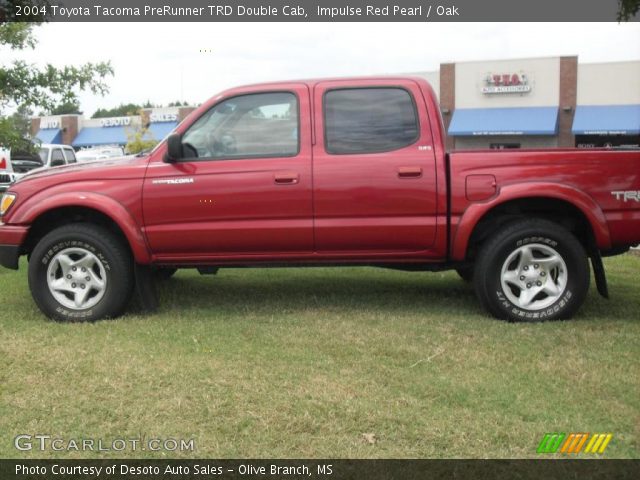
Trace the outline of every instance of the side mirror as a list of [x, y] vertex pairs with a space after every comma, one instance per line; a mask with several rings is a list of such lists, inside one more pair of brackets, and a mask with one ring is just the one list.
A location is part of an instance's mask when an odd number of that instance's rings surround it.
[[51, 161], [51, 167], [61, 166], [65, 165], [65, 161], [62, 159], [56, 159]]
[[165, 156], [165, 161], [168, 163], [173, 163], [177, 161], [183, 157], [182, 144], [181, 137], [178, 133], [174, 133], [169, 135], [167, 139], [167, 152]]

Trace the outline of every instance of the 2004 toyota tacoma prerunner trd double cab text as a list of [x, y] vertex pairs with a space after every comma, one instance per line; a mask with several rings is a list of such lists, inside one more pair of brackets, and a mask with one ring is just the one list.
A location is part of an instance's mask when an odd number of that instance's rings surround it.
[[1, 198], [0, 264], [16, 270], [21, 254], [29, 257], [29, 284], [35, 302], [46, 315], [57, 320], [93, 320], [122, 314], [136, 285], [140, 290], [150, 271], [169, 276], [177, 268], [195, 267], [206, 273], [221, 267], [254, 266], [370, 265], [411, 271], [455, 269], [474, 285], [479, 301], [495, 317], [511, 320], [569, 319], [582, 305], [590, 285], [590, 258], [600, 294], [608, 295], [602, 256], [620, 254], [640, 240], [640, 152], [632, 151], [564, 149], [446, 152], [443, 125], [434, 91], [423, 79], [386, 77], [271, 83], [234, 89], [216, 96], [197, 109], [149, 154], [94, 164], [63, 166], [25, 176]]

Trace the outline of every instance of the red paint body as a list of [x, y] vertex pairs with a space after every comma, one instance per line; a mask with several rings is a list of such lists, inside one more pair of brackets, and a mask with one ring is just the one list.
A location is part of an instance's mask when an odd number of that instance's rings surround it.
[[[22, 245], [35, 219], [53, 209], [74, 206], [96, 210], [110, 217], [125, 234], [137, 262], [144, 264], [181, 265], [250, 265], [281, 263], [346, 263], [353, 264], [416, 263], [453, 263], [465, 260], [470, 239], [476, 226], [493, 208], [518, 199], [546, 198], [560, 200], [574, 206], [588, 221], [598, 247], [603, 251], [640, 243], [640, 195], [625, 202], [613, 195], [612, 191], [640, 191], [640, 152], [575, 149], [445, 152], [443, 126], [434, 93], [425, 80], [410, 78], [368, 78], [280, 83], [232, 89], [206, 102], [176, 129], [181, 134], [212, 106], [229, 97], [251, 92], [290, 91], [297, 95], [300, 108], [300, 152], [294, 157], [164, 163], [166, 145], [161, 144], [148, 156], [55, 168], [28, 176], [9, 189], [19, 197], [2, 219], [0, 245]], [[389, 153], [334, 155], [325, 152], [322, 95], [330, 87], [402, 86], [412, 94], [420, 121], [419, 139], [411, 145]], [[153, 183], [158, 180], [192, 178], [194, 183]]]

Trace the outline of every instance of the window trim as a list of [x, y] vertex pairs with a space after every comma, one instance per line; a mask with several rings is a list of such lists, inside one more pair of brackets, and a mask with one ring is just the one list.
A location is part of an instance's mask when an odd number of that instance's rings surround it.
[[[411, 91], [407, 87], [400, 85], [376, 85], [374, 86], [365, 86], [337, 87], [329, 88], [323, 92], [322, 106], [323, 124], [323, 140], [325, 152], [331, 155], [358, 155], [384, 153], [400, 150], [415, 144], [421, 139], [421, 124], [415, 98]], [[370, 89], [393, 89], [405, 91], [409, 96], [413, 110], [416, 123], [416, 135], [408, 144], [398, 147], [389, 149], [377, 150], [379, 149], [354, 152], [337, 152], [329, 149], [327, 135], [327, 119], [326, 115], [327, 111], [326, 106], [327, 94], [334, 91], [357, 90], [368, 90]]]
[[286, 90], [268, 90], [264, 91], [258, 91], [245, 93], [241, 93], [221, 99], [208, 109], [190, 124], [181, 136], [181, 144], [184, 136], [195, 123], [206, 115], [212, 110], [223, 103], [235, 98], [253, 95], [257, 95], [279, 93], [286, 93], [295, 96], [297, 111], [297, 148], [295, 153], [284, 155], [280, 154], [258, 155], [227, 157], [184, 157], [179, 159], [177, 163], [190, 162], [220, 161], [246, 160], [268, 158], [291, 158], [296, 157], [300, 154], [301, 148], [301, 130], [300, 99], [296, 91]]

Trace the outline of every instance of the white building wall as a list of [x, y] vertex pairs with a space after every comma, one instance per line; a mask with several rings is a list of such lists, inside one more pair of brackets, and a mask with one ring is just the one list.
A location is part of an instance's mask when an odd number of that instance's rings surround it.
[[[456, 108], [496, 108], [521, 107], [557, 106], [559, 102], [560, 84], [560, 57], [555, 57], [543, 58], [518, 59], [483, 61], [456, 63], [455, 67], [456, 71], [455, 88]], [[482, 93], [482, 89], [485, 85], [485, 78], [489, 75], [515, 73], [520, 75], [525, 74], [532, 91], [525, 93], [504, 93], [486, 94]]]
[[640, 61], [627, 61], [625, 62], [617, 62], [590, 64], [578, 64], [577, 105], [617, 105], [640, 104]]

